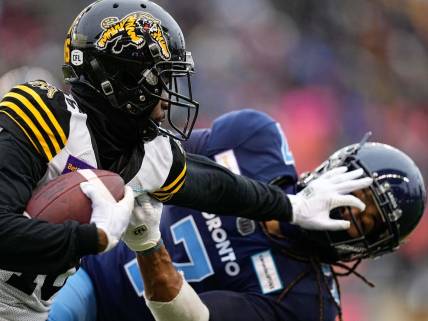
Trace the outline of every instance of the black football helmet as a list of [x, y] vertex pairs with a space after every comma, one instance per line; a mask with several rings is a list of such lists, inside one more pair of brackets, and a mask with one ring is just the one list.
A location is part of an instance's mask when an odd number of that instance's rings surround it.
[[[315, 231], [304, 231], [317, 255], [324, 262], [331, 263], [379, 256], [385, 253], [394, 251], [415, 228], [423, 215], [426, 201], [426, 192], [423, 178], [420, 171], [411, 158], [401, 151], [391, 146], [379, 143], [364, 141], [358, 144], [351, 145], [339, 150], [313, 172], [306, 174], [300, 183], [303, 187], [322, 173], [338, 166], [347, 166], [350, 170], [362, 168], [366, 176], [372, 177], [374, 181], [370, 189], [374, 202], [381, 217], [381, 222], [375, 232], [365, 233], [357, 222], [354, 214], [350, 214], [351, 219], [358, 230], [359, 237], [350, 237], [346, 231], [325, 232]], [[343, 209], [336, 209], [331, 212], [331, 218], [342, 218]]]
[[111, 106], [132, 116], [148, 119], [155, 106], [162, 100], [168, 107], [167, 117], [170, 129], [166, 130], [150, 120], [147, 129], [143, 135], [145, 140], [153, 139], [160, 131], [181, 140], [187, 139], [190, 135], [197, 117], [199, 104], [193, 99], [190, 76], [194, 71], [194, 63], [190, 52], [186, 51], [184, 37], [178, 24], [165, 10], [155, 3], [145, 0], [101, 0], [93, 3], [84, 9], [77, 17], [70, 28], [65, 43], [65, 63], [63, 70], [65, 80], [72, 85], [77, 82], [89, 86], [107, 98]]

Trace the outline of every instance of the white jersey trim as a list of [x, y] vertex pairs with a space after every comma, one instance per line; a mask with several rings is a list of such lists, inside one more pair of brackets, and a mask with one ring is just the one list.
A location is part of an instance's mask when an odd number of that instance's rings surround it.
[[173, 164], [173, 154], [169, 137], [159, 136], [156, 139], [144, 145], [145, 153], [141, 168], [128, 185], [132, 188], [137, 196], [144, 192], [153, 192], [159, 190], [163, 185], [167, 179]]

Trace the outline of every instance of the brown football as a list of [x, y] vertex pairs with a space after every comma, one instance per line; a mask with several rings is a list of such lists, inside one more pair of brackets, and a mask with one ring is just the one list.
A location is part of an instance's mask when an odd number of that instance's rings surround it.
[[33, 192], [32, 197], [27, 205], [26, 211], [31, 217], [47, 221], [51, 223], [63, 223], [64, 221], [73, 220], [83, 223], [89, 223], [92, 211], [91, 202], [80, 189], [80, 183], [87, 181], [96, 184], [100, 184], [104, 185], [114, 198], [117, 201], [123, 198], [125, 185], [123, 180], [118, 174], [105, 170], [89, 169], [72, 172], [59, 176], [46, 184], [41, 186]]

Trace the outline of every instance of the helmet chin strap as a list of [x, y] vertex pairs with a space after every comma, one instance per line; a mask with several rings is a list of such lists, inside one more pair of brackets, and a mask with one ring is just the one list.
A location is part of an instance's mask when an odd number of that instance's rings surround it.
[[159, 127], [150, 117], [141, 129], [141, 136], [144, 143], [150, 142], [158, 136], [160, 132], [159, 129]]
[[90, 64], [94, 72], [93, 75], [96, 79], [96, 80], [99, 84], [103, 94], [105, 95], [109, 102], [112, 106], [119, 109], [120, 108], [118, 102], [114, 93], [114, 89], [110, 81], [106, 78], [106, 73], [103, 67], [101, 66], [96, 58], [93, 58], [90, 62]]

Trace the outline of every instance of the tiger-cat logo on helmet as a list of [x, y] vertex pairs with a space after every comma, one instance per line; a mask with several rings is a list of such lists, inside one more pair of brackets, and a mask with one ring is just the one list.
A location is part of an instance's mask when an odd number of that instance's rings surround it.
[[167, 41], [162, 29], [160, 20], [154, 18], [151, 14], [144, 12], [133, 12], [121, 19], [114, 17], [108, 17], [102, 20], [101, 27], [104, 29], [95, 45], [100, 50], [105, 50], [111, 45], [112, 52], [116, 54], [121, 53], [125, 47], [132, 45], [138, 49], [141, 49], [146, 43], [144, 36], [147, 33], [154, 42], [156, 43], [160, 50], [161, 57], [165, 60], [169, 60], [171, 56]]

